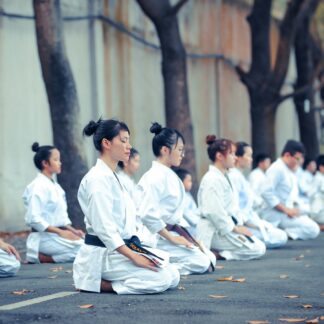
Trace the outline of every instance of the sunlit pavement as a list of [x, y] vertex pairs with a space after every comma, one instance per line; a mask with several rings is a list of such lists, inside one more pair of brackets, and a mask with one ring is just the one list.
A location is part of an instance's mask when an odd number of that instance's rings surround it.
[[[75, 293], [72, 280], [72, 264], [23, 265], [17, 276], [13, 278], [0, 279], [0, 323], [29, 323], [33, 322], [46, 323], [131, 323], [245, 323], [251, 321], [261, 321], [253, 323], [287, 323], [293, 319], [304, 319], [304, 323], [310, 320], [316, 320], [324, 323], [324, 233], [314, 241], [289, 241], [286, 247], [276, 250], [269, 250], [262, 259], [254, 261], [218, 262], [216, 272], [212, 274], [188, 276], [182, 278], [178, 289], [155, 295], [131, 296], [119, 296], [112, 294]], [[23, 305], [15, 303], [26, 301]]]

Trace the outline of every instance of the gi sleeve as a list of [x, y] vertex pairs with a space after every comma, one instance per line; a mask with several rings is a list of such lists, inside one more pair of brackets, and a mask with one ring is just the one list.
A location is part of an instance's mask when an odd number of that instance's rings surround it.
[[276, 193], [276, 189], [282, 178], [280, 170], [278, 170], [275, 168], [269, 168], [266, 174], [266, 180], [263, 184], [264, 188], [261, 193], [262, 197], [269, 207], [273, 208], [276, 206], [281, 202], [279, 198]]

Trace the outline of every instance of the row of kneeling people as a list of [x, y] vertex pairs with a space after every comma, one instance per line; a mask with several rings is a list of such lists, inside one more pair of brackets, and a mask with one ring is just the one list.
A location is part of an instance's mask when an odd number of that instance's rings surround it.
[[[23, 198], [27, 210], [25, 220], [32, 230], [27, 240], [27, 259], [28, 263], [49, 262], [73, 262], [73, 277], [76, 288], [82, 291], [103, 292], [115, 292], [119, 294], [146, 294], [160, 292], [177, 286], [181, 275], [206, 273], [215, 270], [216, 259], [237, 260], [249, 260], [259, 258], [265, 254], [267, 248], [283, 247], [289, 237], [293, 239], [312, 239], [319, 234], [319, 226], [309, 217], [301, 214], [297, 208], [290, 205], [291, 193], [294, 189], [293, 173], [300, 158], [304, 153], [301, 143], [293, 141], [288, 142], [281, 157], [267, 171], [268, 182], [261, 195], [268, 206], [256, 213], [254, 194], [242, 172], [250, 167], [252, 160], [252, 148], [245, 143], [238, 143], [208, 135], [206, 139], [208, 156], [212, 163], [201, 181], [198, 193], [198, 209], [189, 192], [191, 187], [191, 177], [188, 171], [179, 168], [184, 155], [185, 141], [182, 135], [176, 130], [153, 123], [150, 130], [153, 134], [152, 147], [156, 159], [135, 187], [129, 175], [137, 169], [140, 155], [130, 146], [130, 131], [125, 123], [114, 120], [90, 121], [84, 129], [84, 135], [92, 136], [94, 145], [99, 154], [97, 162], [83, 178], [78, 191], [78, 200], [85, 216], [86, 234], [72, 226], [68, 216], [64, 191], [52, 177], [61, 172], [60, 151], [52, 146], [40, 146], [35, 142], [32, 147], [35, 153], [34, 162], [40, 172], [34, 181], [26, 187]], [[0, 241], [0, 276], [13, 275], [19, 268], [18, 253], [8, 244]], [[118, 162], [122, 168], [120, 174], [116, 173]]]

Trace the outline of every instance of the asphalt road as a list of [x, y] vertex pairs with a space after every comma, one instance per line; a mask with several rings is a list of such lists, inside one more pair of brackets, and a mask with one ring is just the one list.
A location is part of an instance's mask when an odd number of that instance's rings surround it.
[[[160, 323], [166, 324], [177, 323], [247, 323], [252, 320], [267, 321], [271, 323], [288, 323], [279, 319], [305, 319], [303, 323], [316, 318], [320, 322], [324, 322], [324, 232], [314, 241], [289, 241], [286, 247], [276, 250], [268, 250], [266, 256], [259, 260], [251, 261], [218, 261], [216, 273], [205, 275], [195, 275], [183, 277], [177, 290], [154, 295], [120, 296], [113, 294], [75, 293], [72, 280], [72, 264], [23, 265], [17, 277], [0, 279], [0, 323], [55, 323]], [[49, 296], [57, 298], [32, 304], [39, 297]], [[221, 278], [232, 277], [236, 279], [243, 279], [238, 282], [217, 280]], [[28, 304], [23, 306], [14, 304], [25, 300]], [[91, 304], [91, 308], [80, 308], [80, 306]], [[11, 310], [2, 310], [4, 308], [19, 307]]]

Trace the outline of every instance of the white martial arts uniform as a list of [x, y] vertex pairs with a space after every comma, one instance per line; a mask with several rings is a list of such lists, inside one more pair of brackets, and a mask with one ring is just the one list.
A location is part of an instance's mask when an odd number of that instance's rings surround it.
[[236, 168], [232, 168], [229, 173], [230, 180], [234, 187], [234, 192], [237, 196], [237, 200], [239, 201], [240, 213], [244, 214], [245, 225], [248, 226], [250, 231], [258, 238], [265, 243], [267, 248], [277, 248], [282, 246], [286, 244], [288, 239], [287, 234], [282, 230], [273, 226], [272, 224], [266, 221], [261, 219], [257, 213], [253, 210], [254, 200], [255, 196], [248, 181], [240, 170]]
[[200, 212], [194, 199], [190, 192], [185, 191], [184, 201], [185, 199], [184, 206], [184, 211], [183, 216], [190, 226], [188, 230], [195, 238], [196, 236], [196, 232], [197, 226], [200, 220]]
[[238, 226], [243, 224], [242, 214], [239, 213], [237, 203], [230, 180], [217, 168], [211, 164], [208, 172], [203, 176], [198, 193], [198, 205], [201, 212], [202, 221], [198, 224], [197, 235], [198, 239], [202, 240], [207, 248], [212, 248], [218, 250], [221, 256], [228, 260], [248, 260], [258, 258], [265, 254], [266, 249], [265, 244], [256, 237], [252, 235], [252, 243], [243, 235], [232, 232], [235, 226], [232, 216], [236, 219]]
[[136, 185], [135, 181], [127, 174], [126, 174], [122, 169], [118, 171], [118, 177], [121, 183], [127, 191], [132, 199], [134, 200], [135, 199]]
[[296, 192], [298, 196], [297, 180], [295, 174], [287, 167], [282, 158], [278, 158], [269, 168], [266, 173], [267, 180], [264, 185], [264, 188], [262, 192], [262, 196], [268, 206], [261, 212], [260, 216], [277, 227], [281, 228], [293, 239], [300, 239], [305, 240], [314, 238], [318, 236], [320, 230], [318, 225], [306, 215], [291, 218], [274, 208], [280, 203], [290, 208], [294, 207], [294, 203]]
[[73, 262], [73, 261], [83, 241], [82, 239], [73, 241], [61, 237], [55, 233], [50, 233], [45, 231], [49, 226], [62, 227], [72, 224], [67, 213], [67, 205], [64, 191], [58, 183], [50, 179], [41, 173], [27, 186], [23, 195], [24, 204], [27, 210], [25, 217], [25, 223], [37, 232], [30, 233], [27, 239], [27, 253], [26, 258], [28, 262], [39, 263], [39, 252], [51, 256], [56, 263]]
[[99, 158], [96, 164], [85, 176], [80, 185], [78, 193], [78, 199], [85, 216], [85, 221], [88, 234], [97, 236], [105, 244], [106, 248], [84, 244], [79, 251], [73, 264], [73, 275], [75, 286], [78, 289], [95, 292], [100, 292], [101, 279], [111, 281], [113, 289], [117, 294], [141, 294], [158, 293], [177, 286], [180, 279], [179, 273], [175, 267], [170, 264], [163, 268], [159, 268], [157, 272], [136, 266], [130, 259], [119, 253], [116, 249], [124, 245], [124, 239], [130, 239], [136, 232], [136, 210], [134, 204], [126, 190], [121, 185], [116, 174]]
[[311, 216], [316, 222], [320, 224], [324, 224], [324, 176], [321, 172], [317, 171], [315, 175], [314, 180], [312, 186], [312, 190], [309, 191], [310, 200]]
[[256, 211], [258, 211], [266, 206], [261, 195], [261, 193], [264, 187], [264, 183], [266, 180], [266, 176], [264, 171], [258, 167], [251, 171], [248, 178], [249, 178], [250, 187], [254, 193], [254, 207]]
[[13, 276], [17, 273], [20, 268], [20, 263], [13, 254], [9, 254], [1, 249], [0, 250], [0, 278]]
[[[216, 259], [212, 253], [208, 250], [206, 251], [207, 255], [202, 252], [197, 248], [190, 249], [183, 246], [173, 244], [159, 235], [157, 233], [169, 224], [173, 225], [177, 224], [188, 228], [189, 224], [183, 219], [185, 190], [182, 182], [173, 170], [154, 160], [152, 166], [142, 177], [138, 184], [141, 194], [138, 211], [138, 215], [140, 216], [143, 223], [148, 229], [148, 234], [143, 240], [153, 247], [157, 247], [170, 253], [170, 261], [175, 264], [181, 275], [197, 273], [203, 273], [207, 271], [211, 263], [216, 265]], [[172, 232], [173, 236], [179, 234]]]

